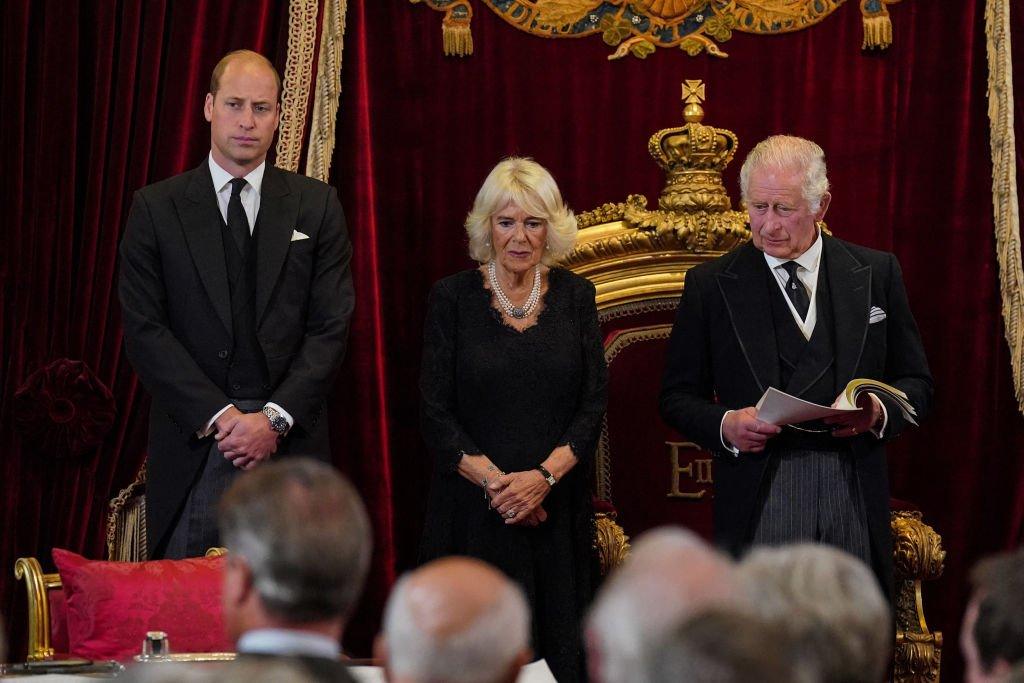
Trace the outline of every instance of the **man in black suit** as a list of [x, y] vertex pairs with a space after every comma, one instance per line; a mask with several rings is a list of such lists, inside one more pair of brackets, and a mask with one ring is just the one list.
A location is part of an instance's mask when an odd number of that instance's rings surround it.
[[850, 379], [861, 377], [882, 380], [905, 391], [920, 417], [926, 413], [932, 396], [932, 380], [895, 256], [826, 236], [818, 227], [830, 202], [823, 150], [810, 140], [775, 135], [756, 145], [741, 169], [741, 191], [750, 217], [751, 241], [714, 261], [694, 267], [688, 274], [670, 341], [661, 397], [661, 415], [673, 427], [715, 453], [714, 529], [717, 543], [738, 556], [751, 544], [779, 544], [801, 540], [819, 541], [840, 547], [867, 562], [891, 596], [892, 564], [885, 441], [897, 436], [907, 424], [897, 405], [888, 396], [861, 395], [861, 411], [823, 422], [780, 427], [759, 420], [755, 404], [770, 385], [814, 403], [831, 404]]
[[279, 121], [280, 78], [271, 63], [256, 52], [234, 51], [223, 58], [214, 70], [203, 111], [211, 129], [211, 152], [196, 169], [136, 191], [121, 249], [120, 292], [128, 356], [154, 402], [150, 410], [147, 495], [148, 541], [153, 557], [196, 556], [218, 542], [213, 507], [237, 471], [256, 467], [274, 455], [307, 455], [326, 461], [329, 457], [327, 425], [321, 418], [327, 393], [344, 353], [354, 298], [350, 270], [351, 248], [336, 191], [324, 183], [269, 166], [265, 160]]
[[372, 546], [369, 519], [361, 499], [349, 482], [330, 466], [304, 457], [269, 463], [239, 477], [225, 493], [219, 507], [219, 525], [227, 550], [222, 597], [225, 625], [242, 661], [268, 661], [292, 663], [318, 681], [353, 681], [340, 657], [340, 644], [346, 622], [360, 596], [370, 562]]

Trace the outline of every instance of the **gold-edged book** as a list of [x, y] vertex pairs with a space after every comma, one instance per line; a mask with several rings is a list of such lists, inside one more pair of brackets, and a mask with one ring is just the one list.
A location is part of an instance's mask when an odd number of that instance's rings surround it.
[[909, 401], [905, 392], [884, 382], [878, 380], [863, 378], [855, 378], [848, 383], [837, 402], [835, 407], [848, 409], [857, 407], [857, 399], [862, 392], [870, 392], [887, 395], [898, 404], [905, 419], [913, 425], [917, 425], [915, 408]]

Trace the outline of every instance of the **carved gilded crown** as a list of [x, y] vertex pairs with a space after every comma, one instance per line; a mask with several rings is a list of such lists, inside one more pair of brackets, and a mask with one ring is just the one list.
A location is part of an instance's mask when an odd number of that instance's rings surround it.
[[684, 119], [687, 123], [681, 127], [663, 129], [651, 136], [648, 146], [651, 155], [667, 174], [667, 183], [659, 198], [659, 207], [673, 211], [729, 211], [731, 203], [722, 183], [721, 174], [733, 157], [738, 146], [738, 139], [732, 131], [702, 124], [704, 113], [702, 105], [705, 89], [701, 81], [688, 80], [683, 85]]
[[659, 130], [649, 140], [648, 148], [655, 161], [666, 171], [666, 183], [660, 195], [657, 209], [647, 209], [647, 198], [641, 195], [629, 195], [625, 202], [604, 204], [600, 208], [577, 215], [580, 231], [574, 250], [563, 259], [563, 264], [596, 283], [598, 309], [642, 300], [678, 297], [682, 289], [685, 272], [692, 265], [718, 256], [749, 238], [746, 213], [732, 210], [731, 202], [722, 182], [722, 172], [735, 155], [739, 142], [734, 132], [703, 124], [704, 84], [700, 81], [687, 81], [683, 84], [684, 126]]

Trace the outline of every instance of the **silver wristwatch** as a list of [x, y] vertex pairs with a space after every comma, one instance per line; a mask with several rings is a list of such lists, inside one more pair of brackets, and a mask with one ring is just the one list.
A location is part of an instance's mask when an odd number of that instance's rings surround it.
[[277, 410], [270, 406], [264, 406], [262, 409], [262, 413], [268, 418], [271, 429], [281, 435], [285, 434], [289, 428], [289, 423]]
[[537, 465], [534, 469], [540, 472], [550, 487], [552, 487], [558, 482], [555, 478], [546, 468], [541, 465]]

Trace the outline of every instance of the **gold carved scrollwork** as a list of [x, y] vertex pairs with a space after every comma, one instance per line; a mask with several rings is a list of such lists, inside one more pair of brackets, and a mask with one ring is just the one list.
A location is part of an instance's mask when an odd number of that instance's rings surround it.
[[598, 551], [602, 576], [606, 575], [626, 558], [630, 549], [629, 538], [620, 525], [616, 521], [616, 515], [613, 511], [608, 513], [599, 513], [595, 514], [596, 532], [596, 546]]
[[921, 682], [938, 680], [941, 660], [942, 633], [929, 631], [924, 614], [921, 586], [922, 581], [935, 579], [941, 576], [946, 555], [941, 545], [941, 537], [928, 525], [923, 522], [919, 511], [893, 511], [890, 520], [894, 544], [894, 571], [896, 582], [896, 597], [895, 604], [897, 631], [894, 666], [894, 677], [896, 681]]

